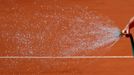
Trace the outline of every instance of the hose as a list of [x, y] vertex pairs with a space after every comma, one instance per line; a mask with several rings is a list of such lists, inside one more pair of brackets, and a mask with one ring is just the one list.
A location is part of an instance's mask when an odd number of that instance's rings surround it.
[[130, 36], [130, 38], [132, 49], [132, 53], [134, 57], [134, 42], [132, 34], [128, 35]]

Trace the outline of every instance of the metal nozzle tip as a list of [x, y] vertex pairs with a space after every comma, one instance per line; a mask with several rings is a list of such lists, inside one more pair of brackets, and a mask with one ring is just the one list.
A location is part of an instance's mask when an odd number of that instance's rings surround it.
[[127, 33], [125, 33], [121, 32], [120, 35], [120, 37], [125, 37], [123, 36], [128, 37], [130, 36], [130, 32], [129, 34]]

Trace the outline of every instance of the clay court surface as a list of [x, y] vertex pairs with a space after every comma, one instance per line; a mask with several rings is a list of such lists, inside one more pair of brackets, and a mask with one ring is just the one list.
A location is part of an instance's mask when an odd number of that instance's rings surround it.
[[[66, 21], [62, 21], [62, 22], [58, 27], [58, 24], [52, 25], [55, 23], [50, 19], [52, 18], [46, 18], [50, 23], [49, 25], [45, 24], [44, 18], [43, 14], [50, 14], [54, 12], [56, 10], [57, 12], [61, 13], [63, 12], [58, 11], [58, 8], [71, 7], [85, 8], [107, 17], [115, 22], [115, 26], [116, 25], [121, 29], [123, 29], [128, 22], [131, 17], [134, 16], [134, 1], [132, 0], [98, 0], [0, 0], [0, 57], [6, 56], [10, 57], [11, 56], [32, 56], [36, 57], [36, 56], [40, 57], [59, 56], [58, 51], [60, 47], [57, 44], [57, 42], [62, 39], [56, 39], [61, 36], [62, 36], [66, 33], [68, 29], [67, 28], [68, 23]], [[109, 57], [111, 58], [0, 58], [0, 75], [60, 75], [58, 74], [65, 75], [133, 75], [134, 73], [134, 62], [133, 58], [128, 58], [130, 57], [124, 58], [113, 58]], [[73, 55], [76, 56], [80, 56], [84, 55], [89, 56], [130, 56], [132, 55], [131, 50], [131, 45], [129, 39], [130, 38], [126, 38], [122, 37], [116, 44], [110, 48], [100, 48], [96, 50], [92, 51], [84, 50]], [[73, 14], [63, 14], [68, 17], [75, 15]], [[48, 36], [46, 40], [42, 40], [44, 36]], [[47, 26], [48, 27], [52, 28], [47, 30]], [[52, 35], [47, 34], [52, 32]], [[29, 40], [25, 40], [25, 38], [29, 39]], [[133, 29], [131, 32], [134, 33]], [[30, 40], [30, 43], [26, 43], [29, 41]], [[37, 36], [41, 36], [42, 37], [37, 37]], [[76, 14], [80, 14], [78, 13], [76, 12]], [[48, 8], [46, 7], [49, 6]], [[45, 10], [48, 9], [50, 10]]]

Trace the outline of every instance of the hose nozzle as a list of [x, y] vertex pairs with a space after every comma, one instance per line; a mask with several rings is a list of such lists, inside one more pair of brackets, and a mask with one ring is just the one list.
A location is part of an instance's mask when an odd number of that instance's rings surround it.
[[126, 26], [121, 32], [121, 36], [124, 36], [129, 37], [130, 35], [130, 29], [134, 27], [134, 17], [132, 17]]

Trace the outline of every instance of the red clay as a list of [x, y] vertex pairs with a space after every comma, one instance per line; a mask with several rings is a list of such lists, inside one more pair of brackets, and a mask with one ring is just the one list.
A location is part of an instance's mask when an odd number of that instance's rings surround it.
[[[133, 9], [134, 5], [134, 1], [132, 0], [114, 0], [110, 1], [106, 0], [99, 1], [83, 0], [49, 0], [42, 0], [38, 1], [30, 0], [0, 0], [0, 56], [27, 56], [25, 55], [32, 56], [46, 56], [50, 55], [52, 56], [53, 54], [58, 55], [57, 53], [59, 48], [57, 48], [57, 40], [55, 40], [59, 35], [62, 36], [66, 30], [62, 32], [62, 31], [59, 30], [63, 27], [61, 26], [52, 26], [52, 29], [48, 31], [47, 30], [48, 25], [44, 25], [45, 23], [43, 20], [43, 16], [37, 13], [36, 12], [51, 14], [54, 10], [58, 12], [58, 10], [55, 10], [56, 6], [59, 6], [60, 8], [65, 7], [70, 7], [77, 6], [82, 8], [83, 7], [88, 7], [89, 10], [96, 11], [101, 14], [107, 16], [111, 19], [122, 29], [123, 29], [129, 20], [133, 15], [134, 11]], [[114, 75], [112, 74], [124, 75], [129, 74], [127, 75], [133, 74], [133, 63], [134, 63], [133, 59], [80, 59], [6, 59], [2, 58], [4, 59], [0, 59], [0, 74], [3, 75], [10, 75], [8, 74], [15, 75], [21, 74], [28, 75], [38, 74], [40, 75], [49, 74], [47, 75], [54, 74], [78, 74], [82, 75], [86, 74], [97, 75]], [[132, 54], [131, 51], [131, 47], [130, 42], [128, 38], [122, 38], [109, 50], [103, 50], [104, 54], [102, 55], [115, 56], [127, 56]], [[47, 36], [47, 41], [43, 42], [42, 41], [43, 40], [39, 40], [36, 38], [41, 38], [33, 35], [42, 35], [42, 30]], [[43, 10], [48, 8], [46, 7], [49, 6], [54, 8], [49, 10], [51, 12]], [[67, 23], [63, 21], [62, 25], [67, 27]], [[66, 14], [66, 16], [70, 17], [74, 15], [75, 14]], [[51, 17], [47, 19], [50, 20], [50, 24], [54, 24], [51, 21]], [[18, 38], [22, 38], [25, 37], [29, 40], [22, 39], [18, 39]], [[32, 41], [31, 44], [27, 43], [28, 40]], [[26, 42], [21, 42], [21, 44], [17, 41], [22, 41], [22, 40]], [[88, 55], [88, 52], [82, 52], [87, 55]], [[46, 34], [49, 33], [49, 32], [53, 34], [53, 35]], [[96, 52], [92, 54], [99, 55]], [[24, 36], [25, 33], [29, 33], [29, 34]], [[26, 50], [31, 50], [34, 49], [32, 52]], [[14, 37], [14, 34], [16, 34], [16, 37]], [[47, 51], [44, 51], [44, 47]], [[29, 37], [32, 35], [32, 38]], [[40, 45], [39, 42], [42, 42]], [[133, 29], [131, 32], [133, 33]], [[46, 31], [43, 30], [46, 29]], [[55, 48], [55, 50], [52, 49]], [[23, 34], [18, 34], [21, 33]], [[32, 46], [27, 46], [30, 45]]]

